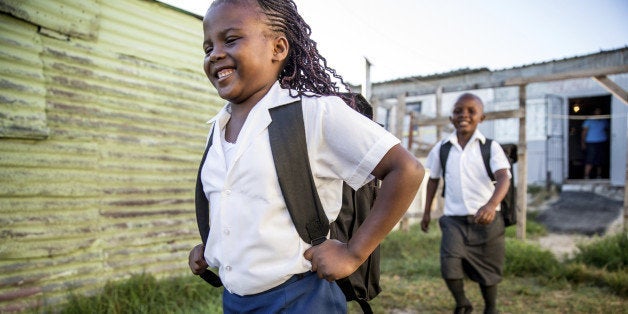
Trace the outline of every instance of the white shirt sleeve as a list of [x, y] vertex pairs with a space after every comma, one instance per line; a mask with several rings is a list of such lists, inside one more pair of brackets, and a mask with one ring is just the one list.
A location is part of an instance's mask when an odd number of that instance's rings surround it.
[[[491, 169], [494, 173], [502, 169], [510, 169], [511, 167], [509, 162], [500, 144], [493, 140], [491, 144], [491, 154], [490, 165]], [[507, 171], [510, 179], [512, 176], [511, 171]]]
[[362, 115], [348, 106], [339, 97], [320, 97], [318, 98], [304, 98], [304, 117], [308, 142], [308, 152], [311, 158], [310, 162], [318, 169], [312, 169], [317, 175], [323, 178], [340, 178], [356, 190], [374, 178], [371, 173], [384, 156], [392, 147], [401, 141], [373, 121]]
[[425, 168], [429, 169], [429, 173], [430, 173], [429, 177], [432, 179], [436, 179], [442, 177], [442, 169], [440, 159], [440, 148], [443, 141], [438, 141], [434, 146], [429, 153], [425, 163]]

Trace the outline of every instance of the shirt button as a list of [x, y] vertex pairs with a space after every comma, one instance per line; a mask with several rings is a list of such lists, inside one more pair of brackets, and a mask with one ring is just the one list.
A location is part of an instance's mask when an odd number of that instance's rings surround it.
[[223, 232], [225, 235], [229, 235], [230, 233], [229, 229], [224, 229]]
[[231, 271], [232, 269], [232, 267], [230, 266], [226, 266], [225, 269], [227, 271]]
[[230, 190], [226, 190], [224, 191], [225, 195], [229, 196], [230, 194], [231, 196], [232, 191]]

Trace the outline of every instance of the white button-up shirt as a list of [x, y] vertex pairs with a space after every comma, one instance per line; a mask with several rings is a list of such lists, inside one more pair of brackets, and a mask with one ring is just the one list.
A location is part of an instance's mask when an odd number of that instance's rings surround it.
[[[277, 178], [270, 146], [267, 127], [271, 122], [269, 108], [290, 103], [296, 100], [276, 83], [262, 100], [251, 110], [228, 159], [225, 155], [222, 132], [230, 116], [225, 107], [209, 122], [214, 122], [213, 144], [208, 153], [201, 174], [204, 191], [210, 203], [210, 231], [204, 255], [209, 265], [217, 268], [225, 288], [238, 295], [249, 295], [265, 291], [282, 283], [293, 275], [311, 270], [311, 265], [302, 255], [311, 246], [300, 239], [288, 213]], [[392, 146], [398, 144], [399, 140], [372, 121], [353, 110], [337, 97], [303, 97], [302, 101], [308, 153], [315, 184], [323, 206], [330, 221], [334, 221], [340, 211], [342, 200], [342, 181], [357, 189], [373, 178], [371, 172]]]
[[[477, 129], [463, 150], [459, 144], [455, 131], [448, 139], [452, 145], [447, 161], [445, 179], [445, 196], [444, 215], [455, 216], [475, 215], [478, 209], [486, 204], [493, 194], [495, 187], [488, 175], [481, 155], [480, 142], [484, 143], [487, 138]], [[510, 165], [504, 152], [499, 143], [493, 140], [491, 146], [491, 152], [490, 167], [493, 173], [501, 169], [510, 169]], [[444, 141], [440, 141], [431, 150], [426, 161], [426, 168], [430, 169], [430, 178], [438, 178], [442, 176], [442, 169], [440, 159], [440, 147]], [[499, 204], [496, 210], [500, 210]]]

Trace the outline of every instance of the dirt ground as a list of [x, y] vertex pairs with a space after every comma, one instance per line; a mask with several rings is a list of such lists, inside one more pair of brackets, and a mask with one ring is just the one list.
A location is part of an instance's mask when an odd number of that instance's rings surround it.
[[623, 194], [618, 194], [605, 196], [585, 191], [564, 191], [537, 206], [529, 206], [528, 211], [540, 211], [536, 219], [548, 229], [549, 234], [536, 240], [540, 246], [553, 252], [557, 258], [562, 259], [573, 256], [577, 251], [578, 244], [585, 244], [600, 237], [622, 231], [623, 221]]

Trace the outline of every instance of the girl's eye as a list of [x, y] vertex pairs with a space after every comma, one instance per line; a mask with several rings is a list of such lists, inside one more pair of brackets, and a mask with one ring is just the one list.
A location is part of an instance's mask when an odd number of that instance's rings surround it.
[[207, 47], [203, 49], [205, 50], [204, 51], [206, 55], [212, 54], [211, 53], [213, 49], [212, 47]]
[[225, 38], [225, 44], [231, 44], [235, 42], [238, 38], [239, 37], [232, 36]]

